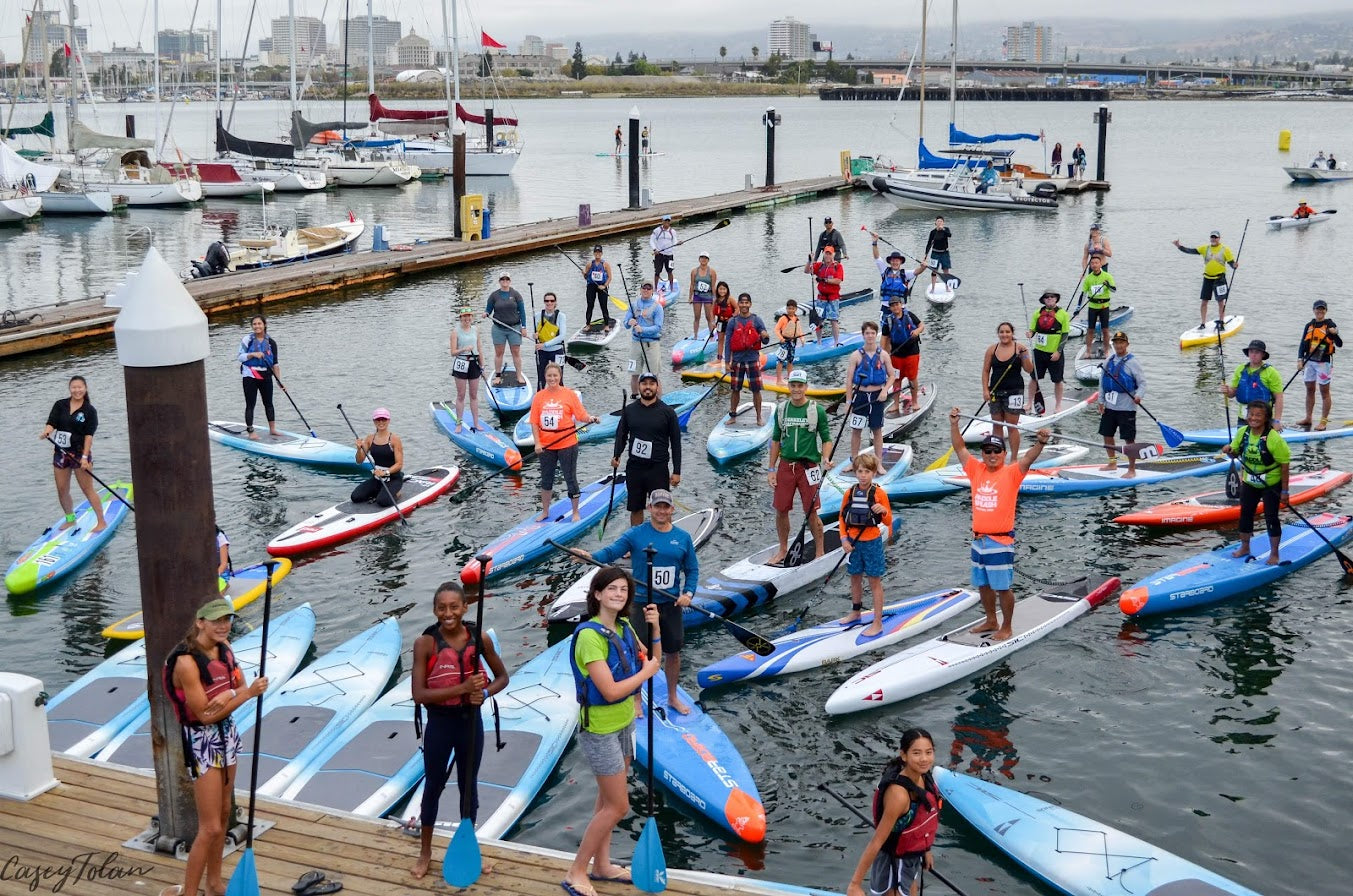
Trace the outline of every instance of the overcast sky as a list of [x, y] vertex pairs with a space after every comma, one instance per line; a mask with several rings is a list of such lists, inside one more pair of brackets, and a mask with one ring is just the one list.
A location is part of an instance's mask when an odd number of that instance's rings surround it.
[[[640, 3], [629, 0], [462, 0], [461, 36], [476, 34], [480, 26], [514, 50], [527, 32], [549, 39], [581, 40], [586, 48], [589, 36], [656, 30], [710, 34], [711, 56], [724, 33], [766, 28], [771, 20], [791, 15], [824, 32], [824, 13], [833, 7], [796, 0], [678, 0], [674, 2]], [[1266, 16], [1349, 9], [1347, 0], [1291, 0], [1280, 5], [1268, 0], [1211, 0], [1192, 4], [1169, 0], [1135, 0], [1130, 4], [1094, 7], [1093, 12], [1105, 18], [1158, 19], [1197, 19], [1216, 14], [1230, 20], [1245, 16]], [[79, 0], [78, 23], [89, 28], [91, 49], [107, 49], [113, 44], [152, 46], [151, 0]], [[1091, 10], [1083, 0], [964, 0], [960, 7], [960, 23], [1006, 24], [1029, 19], [1084, 17]], [[441, 34], [440, 4], [433, 0], [374, 0], [374, 14], [400, 20], [407, 34], [410, 27], [431, 38]], [[0, 0], [0, 51], [10, 61], [19, 57], [24, 17], [38, 0]], [[161, 3], [160, 28], [188, 29], [196, 1], [198, 28], [216, 19], [216, 0], [177, 0]], [[228, 54], [238, 55], [245, 35], [250, 0], [225, 0], [223, 43]], [[343, 16], [343, 0], [296, 0], [297, 14], [322, 18], [330, 27], [330, 40], [336, 43], [336, 25]], [[248, 51], [253, 52], [270, 19], [286, 16], [286, 0], [260, 0]], [[920, 0], [903, 0], [889, 5], [899, 17], [898, 27], [914, 28], [919, 22]], [[875, 21], [876, 6], [848, 9], [840, 21], [864, 24]], [[948, 23], [951, 7], [942, 0], [932, 0], [931, 19]], [[365, 0], [350, 0], [354, 18], [365, 11]], [[42, 0], [48, 10], [66, 0]]]

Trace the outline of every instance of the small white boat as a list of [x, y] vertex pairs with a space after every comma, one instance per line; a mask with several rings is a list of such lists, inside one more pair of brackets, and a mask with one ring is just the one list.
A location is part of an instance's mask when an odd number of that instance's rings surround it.
[[365, 229], [362, 219], [352, 219], [321, 226], [290, 228], [270, 224], [258, 238], [243, 238], [238, 240], [238, 248], [227, 252], [220, 243], [213, 243], [203, 261], [193, 261], [183, 278], [187, 279], [302, 262], [350, 251]]
[[876, 174], [869, 183], [875, 192], [902, 208], [934, 209], [939, 208], [984, 211], [1019, 210], [1054, 210], [1058, 208], [1056, 185], [1042, 179], [1032, 193], [1024, 190], [1022, 178], [1001, 178], [985, 192], [979, 192], [978, 170], [993, 165], [1007, 154], [999, 151], [965, 150], [944, 150], [941, 154], [955, 157], [955, 166], [943, 171], [943, 178], [937, 179], [927, 172], [919, 178], [909, 172]]
[[296, 166], [287, 162], [278, 162], [262, 158], [252, 159], [233, 157], [225, 161], [233, 165], [242, 180], [253, 183], [267, 182], [273, 184], [275, 192], [312, 192], [325, 189], [330, 182], [325, 165], [313, 168]]
[[275, 190], [275, 181], [263, 179], [243, 179], [234, 165], [227, 162], [213, 162], [199, 161], [191, 164], [201, 182], [203, 196], [209, 198], [220, 198], [257, 197]]
[[1268, 229], [1283, 229], [1305, 227], [1328, 219], [1337, 213], [1337, 209], [1327, 209], [1303, 218], [1276, 215], [1270, 216], [1267, 222]]
[[1294, 182], [1306, 184], [1313, 183], [1326, 183], [1344, 181], [1353, 179], [1353, 170], [1349, 169], [1346, 163], [1340, 163], [1338, 168], [1289, 166], [1283, 169]]
[[21, 222], [32, 218], [41, 213], [42, 209], [42, 201], [40, 197], [26, 188], [17, 188], [0, 186], [0, 224]]
[[45, 215], [60, 214], [107, 214], [117, 205], [111, 192], [105, 187], [86, 188], [71, 182], [61, 166], [43, 164], [21, 157], [7, 146], [0, 144], [0, 185], [8, 183], [18, 188], [24, 187], [41, 200], [41, 213]]

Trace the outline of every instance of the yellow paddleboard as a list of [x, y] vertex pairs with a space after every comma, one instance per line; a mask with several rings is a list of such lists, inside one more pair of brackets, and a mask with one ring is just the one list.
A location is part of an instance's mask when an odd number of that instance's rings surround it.
[[[811, 398], [838, 398], [843, 397], [846, 391], [844, 385], [838, 386], [825, 386], [809, 384], [806, 395]], [[777, 383], [772, 379], [763, 379], [763, 387], [765, 391], [782, 394], [789, 394], [789, 387], [787, 383]]]
[[[221, 596], [230, 599], [237, 611], [252, 602], [265, 593], [264, 564], [237, 569], [234, 576], [230, 578]], [[142, 613], [138, 611], [104, 629], [101, 634], [106, 638], [124, 640], [138, 640], [144, 636]], [[291, 560], [277, 557], [271, 581], [274, 586], [289, 574], [292, 568]]]
[[1244, 324], [1244, 317], [1240, 315], [1228, 315], [1218, 329], [1218, 322], [1214, 320], [1203, 326], [1184, 331], [1180, 337], [1180, 347], [1184, 348], [1217, 344], [1219, 332], [1221, 340], [1228, 338], [1241, 330]]

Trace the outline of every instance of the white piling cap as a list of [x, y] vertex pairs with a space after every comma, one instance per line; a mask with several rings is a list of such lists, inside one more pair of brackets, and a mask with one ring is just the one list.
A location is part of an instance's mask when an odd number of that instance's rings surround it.
[[204, 360], [209, 354], [208, 324], [206, 316], [156, 249], [151, 246], [141, 266], [110, 294], [107, 305], [122, 308], [113, 324], [119, 362], [126, 367], [168, 367]]
[[637, 105], [633, 105], [631, 109], [628, 117], [632, 120], [638, 120], [640, 117], [640, 111]]

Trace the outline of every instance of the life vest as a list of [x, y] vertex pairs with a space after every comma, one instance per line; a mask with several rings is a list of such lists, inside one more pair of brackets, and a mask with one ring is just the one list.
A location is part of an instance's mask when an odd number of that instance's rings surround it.
[[242, 363], [246, 367], [250, 367], [262, 370], [270, 370], [275, 364], [271, 338], [266, 335], [260, 339], [251, 335], [243, 338], [242, 351], [247, 354], [251, 354], [255, 352], [263, 352], [264, 358], [249, 357]]
[[[1267, 476], [1280, 467], [1273, 456], [1267, 443], [1269, 434], [1273, 431], [1270, 426], [1258, 440], [1258, 451], [1260, 462], [1260, 468], [1256, 470], [1249, 466], [1244, 471], [1244, 479], [1256, 488], [1263, 488], [1267, 486]], [[1246, 455], [1250, 445], [1251, 431], [1247, 426], [1242, 432], [1241, 442], [1237, 455], [1243, 459]]]
[[716, 298], [714, 305], [714, 311], [717, 319], [721, 322], [726, 322], [732, 318], [736, 312], [736, 307], [734, 302], [730, 299], [726, 301], [722, 301]]
[[924, 776], [924, 788], [919, 787], [902, 773], [897, 762], [889, 762], [873, 798], [873, 816], [876, 827], [882, 818], [884, 796], [888, 787], [894, 785], [904, 787], [910, 798], [909, 809], [897, 820], [880, 850], [898, 857], [921, 854], [931, 849], [938, 829], [938, 820], [943, 801], [931, 773]]
[[839, 299], [841, 283], [826, 283], [825, 278], [844, 279], [844, 267], [838, 262], [829, 263], [820, 261], [814, 268], [814, 273], [816, 278], [818, 293], [824, 300], [833, 301]]
[[[636, 674], [642, 663], [643, 654], [634, 631], [627, 620], [620, 619], [621, 634], [594, 620], [588, 620], [578, 625], [573, 635], [569, 653], [570, 658], [576, 657], [577, 640], [581, 632], [588, 629], [599, 632], [606, 638], [609, 648], [606, 662], [614, 681], [620, 681]], [[589, 724], [589, 709], [593, 706], [615, 705], [630, 699], [631, 694], [614, 701], [607, 700], [600, 692], [591, 678], [580, 669], [575, 659], [571, 659], [570, 666], [573, 674], [576, 698], [582, 710], [584, 728]]]
[[594, 260], [589, 266], [584, 275], [586, 280], [594, 284], [600, 285], [606, 282], [607, 279], [605, 265], [604, 261], [598, 261]]
[[1252, 371], [1247, 363], [1241, 370], [1236, 388], [1236, 400], [1242, 404], [1247, 404], [1252, 401], [1259, 400], [1272, 404], [1274, 400], [1274, 394], [1262, 381], [1262, 375], [1264, 370], [1271, 366], [1265, 362], [1257, 371]]
[[[441, 632], [440, 624], [434, 624], [422, 633], [433, 637], [436, 650], [428, 659], [425, 682], [429, 688], [444, 688], [459, 685], [475, 673], [478, 664], [475, 648], [475, 629], [471, 623], [463, 623], [470, 637], [463, 649], [457, 650], [446, 641]], [[469, 705], [468, 696], [462, 695], [427, 705], [450, 707]]]
[[1131, 395], [1136, 393], [1137, 383], [1134, 376], [1127, 371], [1126, 365], [1128, 360], [1134, 357], [1131, 352], [1120, 358], [1115, 354], [1103, 362], [1100, 388], [1102, 393], [1107, 392], [1119, 392]]
[[1059, 333], [1062, 329], [1057, 319], [1056, 308], [1044, 308], [1038, 313], [1035, 323], [1034, 330], [1038, 333], [1050, 334]]
[[916, 327], [912, 324], [910, 314], [904, 309], [900, 315], [889, 315], [889, 338], [891, 345], [891, 353], [897, 355], [906, 344], [910, 342], [916, 331]]
[[1324, 323], [1308, 325], [1306, 342], [1307, 352], [1307, 360], [1321, 362], [1330, 360], [1335, 352], [1335, 347], [1328, 333], [1329, 321]]
[[860, 358], [860, 362], [857, 366], [854, 376], [854, 385], [861, 387], [881, 386], [887, 383], [887, 367], [883, 359], [883, 354], [881, 350], [877, 350], [872, 357], [866, 354], [865, 350], [861, 347], [858, 351]]
[[176, 717], [182, 726], [193, 728], [205, 727], [205, 723], [196, 718], [186, 703], [184, 690], [174, 686], [173, 677], [178, 658], [190, 655], [195, 661], [208, 701], [230, 689], [243, 686], [243, 675], [229, 646], [224, 644], [218, 649], [216, 658], [209, 658], [204, 654], [179, 643], [170, 653], [162, 670], [164, 691], [169, 698]]
[[731, 351], [736, 352], [756, 350], [761, 347], [761, 337], [756, 325], [756, 319], [750, 316], [746, 318], [736, 318], [728, 338]]
[[880, 503], [878, 492], [880, 487], [875, 483], [867, 494], [858, 484], [852, 487], [850, 494], [850, 501], [846, 508], [843, 520], [846, 526], [861, 530], [878, 524], [879, 518], [872, 508], [875, 503]]
[[905, 299], [908, 292], [904, 270], [893, 271], [890, 266], [883, 272], [880, 289], [881, 299], [886, 302], [895, 296]]
[[560, 334], [560, 330], [557, 323], [559, 311], [555, 310], [552, 320], [547, 316], [551, 312], [541, 311], [536, 333], [537, 342], [542, 345], [551, 341]]

